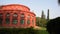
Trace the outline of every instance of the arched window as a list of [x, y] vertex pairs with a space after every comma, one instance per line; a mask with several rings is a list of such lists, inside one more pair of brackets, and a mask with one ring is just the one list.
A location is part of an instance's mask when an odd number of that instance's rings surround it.
[[8, 13], [6, 15], [6, 19], [5, 20], [6, 24], [9, 24], [10, 22], [10, 18], [7, 18], [11, 15]]
[[17, 17], [18, 19], [17, 15], [18, 17], [17, 13], [14, 13], [13, 16], [13, 21], [12, 19], [13, 24], [17, 24], [18, 22]]
[[30, 18], [30, 15], [28, 15], [27, 18]]
[[6, 18], [6, 24], [9, 24], [10, 22], [10, 18]]
[[13, 24], [17, 24], [18, 22], [18, 20], [17, 19], [13, 19], [12, 22]]
[[24, 17], [24, 14], [21, 14], [21, 17]]
[[24, 19], [21, 19], [20, 22], [22, 24], [24, 24]]
[[18, 16], [15, 12], [13, 15], [13, 17], [17, 17]]
[[11, 15], [8, 13], [7, 12], [6, 17], [9, 17]]
[[30, 20], [27, 20], [27, 24], [30, 24]]
[[0, 18], [0, 24], [2, 24], [3, 18]]

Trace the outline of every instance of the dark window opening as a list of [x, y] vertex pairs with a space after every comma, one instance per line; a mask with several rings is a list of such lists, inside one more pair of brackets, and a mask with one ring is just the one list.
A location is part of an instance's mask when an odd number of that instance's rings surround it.
[[20, 20], [20, 23], [23, 24], [24, 24], [24, 20]]
[[18, 22], [18, 20], [17, 19], [13, 19], [13, 24], [17, 24]]
[[30, 20], [27, 20], [27, 24], [30, 24]]
[[10, 19], [8, 18], [6, 18], [6, 24], [9, 24], [10, 23]]

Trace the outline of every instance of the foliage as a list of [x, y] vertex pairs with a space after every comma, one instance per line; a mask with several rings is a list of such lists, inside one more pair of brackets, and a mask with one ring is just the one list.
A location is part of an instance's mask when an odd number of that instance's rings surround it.
[[37, 26], [45, 26], [47, 22], [47, 20], [45, 19], [39, 18], [41, 17], [36, 17], [36, 22]]
[[36, 25], [38, 25], [39, 27], [40, 17], [36, 17]]
[[41, 24], [42, 22], [43, 26], [45, 26], [47, 22], [47, 20], [45, 19], [41, 19], [40, 22]]

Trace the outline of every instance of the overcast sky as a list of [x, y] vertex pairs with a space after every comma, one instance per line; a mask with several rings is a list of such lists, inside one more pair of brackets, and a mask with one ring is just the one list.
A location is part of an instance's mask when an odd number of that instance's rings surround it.
[[60, 6], [58, 4], [57, 0], [0, 0], [0, 5], [4, 5], [11, 4], [21, 4], [27, 6], [32, 10], [30, 11], [33, 11], [36, 15], [37, 16], [41, 17], [41, 15], [42, 9], [47, 17], [47, 11], [49, 8], [50, 12], [50, 19], [55, 18], [60, 16]]

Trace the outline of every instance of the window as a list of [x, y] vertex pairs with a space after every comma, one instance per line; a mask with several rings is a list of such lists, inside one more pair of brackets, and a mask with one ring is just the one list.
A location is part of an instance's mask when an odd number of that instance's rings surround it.
[[16, 13], [12, 16], [17, 17], [17, 14]]
[[1, 17], [0, 20], [0, 24], [2, 24], [3, 19]]
[[13, 19], [13, 24], [17, 24], [18, 20], [17, 19]]
[[30, 20], [27, 20], [27, 24], [30, 24]]
[[24, 20], [20, 20], [20, 23], [23, 24], [24, 24]]
[[8, 18], [6, 18], [6, 24], [9, 24], [10, 23], [10, 19]]
[[11, 15], [8, 13], [5, 15], [8, 17]]
[[21, 17], [24, 17], [24, 14], [21, 14]]
[[3, 16], [1, 12], [0, 14], [0, 17]]
[[17, 24], [18, 23], [17, 16], [18, 16], [15, 12], [13, 15], [13, 21], [12, 19], [13, 23], [13, 24]]
[[28, 18], [30, 18], [29, 14], [27, 17]]

